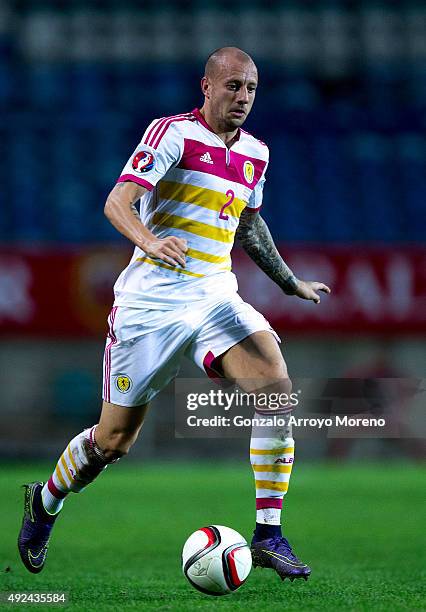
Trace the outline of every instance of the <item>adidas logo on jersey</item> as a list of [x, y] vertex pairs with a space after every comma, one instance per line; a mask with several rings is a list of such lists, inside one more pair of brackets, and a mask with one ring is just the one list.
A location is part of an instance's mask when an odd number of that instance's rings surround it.
[[200, 161], [210, 164], [212, 164], [214, 163], [211, 157], [209, 152], [205, 152], [200, 158]]

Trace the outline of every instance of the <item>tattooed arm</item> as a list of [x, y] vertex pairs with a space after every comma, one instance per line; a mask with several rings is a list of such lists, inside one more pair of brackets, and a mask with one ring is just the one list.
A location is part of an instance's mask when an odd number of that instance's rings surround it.
[[286, 294], [291, 295], [295, 294], [297, 287], [297, 279], [291, 270], [286, 264], [280, 255], [275, 245], [269, 230], [265, 222], [260, 215], [256, 213], [252, 213], [246, 209], [242, 212], [239, 225], [236, 234], [237, 239], [245, 251], [251, 258]]
[[239, 226], [236, 233], [236, 238], [248, 255], [287, 295], [296, 295], [304, 299], [312, 300], [316, 303], [320, 303], [320, 297], [316, 292], [320, 290], [330, 294], [330, 289], [322, 283], [311, 281], [303, 281], [297, 278], [281, 257], [275, 245], [266, 223], [258, 213], [252, 213], [246, 209], [241, 214]]

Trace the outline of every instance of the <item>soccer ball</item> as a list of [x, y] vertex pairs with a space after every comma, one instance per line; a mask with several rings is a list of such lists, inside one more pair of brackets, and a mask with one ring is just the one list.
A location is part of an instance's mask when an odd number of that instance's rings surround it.
[[189, 536], [183, 547], [182, 558], [182, 569], [190, 584], [203, 593], [217, 596], [231, 593], [240, 587], [248, 577], [252, 566], [251, 552], [245, 539], [236, 531], [228, 527], [217, 525], [212, 525], [199, 529]]

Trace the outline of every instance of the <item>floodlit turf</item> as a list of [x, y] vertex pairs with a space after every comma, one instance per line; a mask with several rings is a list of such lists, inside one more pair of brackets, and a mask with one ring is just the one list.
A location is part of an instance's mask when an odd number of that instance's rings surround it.
[[[406, 464], [347, 466], [296, 465], [285, 509], [286, 534], [300, 557], [312, 566], [313, 574], [308, 582], [283, 582], [270, 570], [255, 569], [239, 592], [221, 598], [205, 596], [193, 590], [180, 573], [180, 550], [187, 536], [196, 528], [213, 523], [231, 526], [250, 538], [253, 516], [252, 481], [250, 467], [230, 465], [130, 465], [123, 462], [112, 467], [82, 494], [70, 496], [62, 515], [56, 524], [46, 567], [40, 575], [31, 576], [21, 564], [16, 547], [16, 539], [21, 520], [23, 495], [19, 483], [46, 478], [48, 471], [40, 466], [0, 466], [1, 545], [0, 550], [0, 590], [51, 592], [66, 591], [70, 596], [72, 610], [164, 610], [188, 612], [194, 610], [294, 611], [317, 610], [386, 610], [425, 610], [424, 574], [426, 542], [422, 501], [424, 493], [422, 468]], [[19, 610], [36, 608], [19, 606]]]

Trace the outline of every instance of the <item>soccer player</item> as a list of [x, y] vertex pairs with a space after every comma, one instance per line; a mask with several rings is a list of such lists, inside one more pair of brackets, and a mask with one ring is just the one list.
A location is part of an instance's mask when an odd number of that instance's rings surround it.
[[[238, 296], [236, 280], [231, 270], [230, 254], [235, 237], [251, 258], [286, 294], [320, 303], [318, 291], [331, 292], [324, 283], [298, 280], [279, 255], [269, 231], [259, 212], [268, 161], [268, 147], [241, 128], [252, 108], [258, 83], [257, 69], [251, 57], [237, 48], [225, 47], [211, 53], [201, 83], [204, 100], [203, 108], [151, 122], [106, 201], [105, 214], [115, 228], [136, 245], [132, 259], [115, 283], [115, 302], [109, 317], [109, 329], [104, 358], [103, 404], [99, 423], [78, 434], [68, 444], [48, 481], [25, 484], [25, 512], [18, 543], [21, 558], [29, 572], [38, 573], [44, 568], [51, 530], [69, 492], [80, 492], [108, 466], [124, 456], [138, 437], [150, 401], [176, 376], [182, 356], [188, 356], [206, 372], [237, 382], [243, 391], [255, 393], [265, 388], [290, 394], [291, 384], [275, 333], [263, 316]], [[276, 427], [266, 437], [253, 427], [250, 452], [256, 487], [256, 524], [252, 544], [254, 564], [275, 569], [281, 578], [307, 578], [312, 570], [297, 558], [281, 531], [280, 517], [283, 498], [288, 486], [294, 453], [294, 442], [290, 428]], [[140, 213], [134, 206], [140, 199]]]

